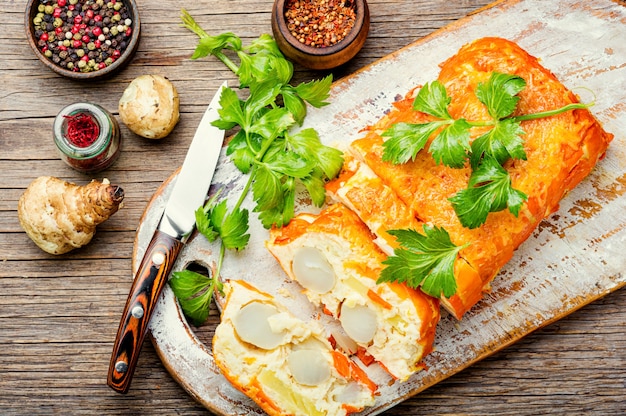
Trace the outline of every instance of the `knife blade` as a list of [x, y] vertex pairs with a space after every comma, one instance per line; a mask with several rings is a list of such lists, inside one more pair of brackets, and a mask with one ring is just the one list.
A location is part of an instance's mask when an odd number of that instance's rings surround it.
[[205, 112], [198, 127], [167, 202], [162, 216], [135, 275], [120, 322], [111, 357], [107, 380], [107, 384], [114, 390], [123, 394], [128, 392], [152, 312], [167, 280], [177, 257], [184, 244], [195, 227], [195, 212], [205, 201], [217, 164], [225, 133], [210, 123], [219, 118], [218, 110], [221, 93], [228, 83], [224, 82], [219, 88]]

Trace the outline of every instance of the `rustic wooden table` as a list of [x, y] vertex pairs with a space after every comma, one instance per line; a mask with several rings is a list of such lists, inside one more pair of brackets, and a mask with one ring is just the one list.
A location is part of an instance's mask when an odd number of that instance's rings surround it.
[[[198, 121], [213, 92], [224, 79], [236, 79], [217, 59], [189, 60], [197, 39], [179, 25], [179, 9], [184, 6], [211, 34], [233, 31], [247, 41], [270, 30], [271, 0], [138, 1], [142, 22], [142, 38], [136, 57], [126, 69], [106, 81], [82, 83], [59, 77], [37, 61], [26, 41], [23, 24], [26, 0], [5, 0], [0, 3], [0, 85], [0, 273], [0, 414], [121, 414], [209, 414], [170, 377], [149, 342], [145, 342], [130, 393], [122, 397], [106, 386], [106, 376], [113, 340], [131, 281], [131, 258], [136, 227], [152, 194], [182, 161]], [[385, 413], [389, 415], [441, 414], [625, 414], [626, 406], [626, 291], [621, 289], [544, 328]], [[30, 182], [40, 175], [51, 175], [82, 184], [93, 178], [68, 168], [58, 157], [51, 138], [52, 121], [60, 108], [79, 100], [97, 102], [117, 115], [117, 103], [126, 85], [135, 77], [148, 72], [167, 76], [180, 91], [182, 118], [173, 135], [159, 142], [134, 136], [122, 125], [123, 151], [118, 161], [108, 170], [93, 176], [122, 186], [126, 195], [123, 209], [101, 226], [90, 245], [57, 258], [38, 249], [20, 228], [16, 210], [18, 198]], [[486, 5], [489, 0], [370, 0], [371, 30], [364, 48], [355, 59], [332, 73], [338, 79]], [[305, 81], [321, 75], [296, 66], [295, 81]]]

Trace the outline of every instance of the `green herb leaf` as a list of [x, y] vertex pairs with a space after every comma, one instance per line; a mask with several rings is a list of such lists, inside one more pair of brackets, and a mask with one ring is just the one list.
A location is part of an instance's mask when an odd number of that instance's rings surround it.
[[244, 130], [240, 130], [230, 141], [228, 145], [226, 154], [231, 157], [231, 159], [235, 165], [241, 172], [245, 174], [249, 173], [252, 166], [256, 159], [256, 153], [255, 149], [260, 149], [261, 136], [252, 135], [249, 141]]
[[291, 61], [285, 59], [276, 42], [269, 34], [264, 34], [253, 40], [247, 49], [249, 53], [265, 57], [268, 61], [267, 71], [263, 74], [259, 74], [258, 80], [263, 81], [272, 78], [280, 84], [287, 85], [293, 76], [293, 65]]
[[241, 87], [248, 87], [255, 83], [262, 83], [271, 80], [275, 85], [287, 84], [293, 75], [293, 64], [284, 58], [273, 38], [269, 34], [264, 34], [252, 41], [251, 45], [244, 49], [239, 49], [237, 53], [240, 63], [239, 67], [235, 72], [239, 77]]
[[293, 114], [298, 124], [301, 126], [307, 113], [306, 108], [305, 101], [311, 105], [318, 108], [329, 104], [324, 100], [328, 99], [330, 87], [332, 83], [332, 74], [320, 80], [314, 80], [307, 83], [302, 83], [295, 87], [288, 85], [283, 86], [281, 92], [283, 99], [284, 106]]
[[293, 65], [281, 56], [277, 56], [270, 52], [266, 51], [260, 51], [255, 54], [250, 54], [245, 51], [239, 51], [238, 56], [240, 60], [240, 65], [237, 74], [239, 76], [241, 87], [249, 87], [256, 83], [262, 83], [272, 81], [276, 85], [286, 84], [291, 78], [293, 74]]
[[199, 326], [208, 318], [210, 305], [214, 289], [214, 281], [199, 273], [188, 270], [179, 271], [173, 272], [171, 278], [168, 282], [178, 300], [181, 307], [185, 315], [192, 320], [194, 325]]
[[255, 211], [263, 211], [274, 208], [282, 204], [283, 199], [282, 184], [281, 180], [283, 175], [270, 169], [267, 165], [258, 165], [255, 169], [253, 174], [252, 183], [253, 198], [256, 203]]
[[250, 125], [249, 132], [258, 134], [265, 139], [272, 140], [278, 136], [283, 135], [289, 127], [293, 125], [295, 122], [293, 115], [286, 108], [278, 107], [267, 111], [259, 111], [258, 114], [262, 114], [255, 122]]
[[323, 178], [324, 176], [323, 172], [322, 172], [317, 169], [315, 169], [310, 176], [305, 177], [301, 179], [302, 182], [306, 188], [311, 198], [314, 205], [320, 207], [325, 203], [325, 182]]
[[388, 233], [395, 236], [400, 244], [400, 248], [394, 249], [394, 255], [389, 257], [382, 263], [386, 265], [377, 282], [397, 282], [404, 283], [413, 288], [421, 287], [421, 290], [430, 295], [436, 297], [444, 296], [448, 298], [456, 293], [456, 280], [454, 276], [454, 264], [459, 252], [469, 245], [457, 246], [452, 243], [449, 234], [442, 228], [423, 225], [423, 235], [415, 230], [392, 230]]
[[487, 83], [479, 83], [476, 90], [476, 96], [487, 108], [492, 118], [497, 120], [511, 115], [514, 111], [519, 100], [517, 94], [525, 88], [526, 84], [525, 80], [518, 76], [493, 72], [490, 77]]
[[302, 157], [311, 161], [312, 166], [317, 166], [321, 174], [325, 175], [326, 179], [333, 179], [339, 172], [343, 164], [343, 155], [341, 151], [337, 149], [323, 145], [320, 140], [317, 131], [311, 128], [307, 128], [299, 131], [295, 134], [285, 133], [285, 139], [287, 148]]
[[471, 165], [475, 168], [480, 162], [483, 157], [489, 156], [495, 159], [502, 165], [510, 158], [526, 160], [526, 154], [524, 148], [524, 142], [522, 138], [525, 132], [521, 127], [521, 123], [512, 119], [505, 119], [497, 122], [495, 126], [487, 132], [473, 141], [471, 147]]
[[257, 38], [253, 40], [248, 48], [249, 52], [253, 54], [264, 53], [274, 56], [278, 58], [284, 58], [276, 42], [271, 35], [266, 33], [261, 35]]
[[281, 227], [287, 224], [294, 216], [295, 192], [295, 179], [291, 177], [285, 177], [280, 190], [279, 197], [275, 202], [274, 206], [263, 210], [255, 209], [256, 213], [260, 211], [259, 219], [265, 228], [269, 228], [273, 226]]
[[261, 57], [257, 57], [254, 55], [249, 55], [244, 51], [240, 51], [238, 54], [240, 61], [237, 73], [242, 87], [246, 87], [257, 81], [258, 74], [264, 75], [264, 71], [268, 70], [267, 65], [267, 60]]
[[226, 87], [222, 89], [220, 97], [220, 108], [218, 111], [220, 118], [211, 124], [223, 130], [227, 130], [239, 125], [243, 125], [247, 123], [246, 115], [244, 114], [243, 103], [238, 97], [235, 91], [232, 88]]
[[297, 93], [292, 87], [284, 87], [281, 91], [285, 108], [293, 115], [295, 120], [299, 124], [297, 125], [302, 125], [303, 122], [307, 113], [306, 105], [304, 101]]
[[233, 208], [229, 213], [226, 200], [223, 200], [213, 207], [210, 212], [211, 222], [214, 228], [218, 233], [226, 249], [233, 249], [240, 250], [244, 249], [248, 242], [251, 235], [247, 234], [248, 228], [248, 210], [237, 207]]
[[213, 195], [209, 200], [205, 202], [204, 206], [200, 207], [195, 211], [195, 215], [196, 227], [199, 232], [206, 237], [209, 242], [214, 242], [219, 236], [219, 229], [214, 228], [213, 224], [211, 220], [211, 213], [221, 192], [221, 190]]
[[508, 207], [510, 212], [517, 216], [522, 204], [527, 200], [527, 196], [522, 192], [512, 188], [510, 175], [493, 157], [485, 157], [474, 171], [470, 177], [468, 188], [460, 191], [449, 199], [462, 225], [469, 228], [477, 228], [485, 222], [489, 213], [500, 211]]
[[295, 152], [287, 151], [280, 152], [276, 152], [268, 153], [261, 163], [273, 171], [277, 173], [299, 179], [303, 178], [309, 175], [314, 165], [307, 159], [302, 157]]
[[447, 166], [454, 168], [460, 168], [464, 166], [467, 155], [470, 148], [470, 132], [471, 126], [465, 119], [459, 119], [444, 128], [432, 142], [428, 150], [438, 164], [442, 163]]
[[248, 129], [256, 118], [259, 112], [265, 112], [268, 106], [275, 103], [277, 97], [280, 91], [280, 85], [270, 81], [265, 81], [265, 82], [254, 84], [250, 86], [250, 95], [244, 104], [244, 111], [247, 123], [240, 126], [244, 129]]
[[436, 80], [425, 84], [420, 90], [413, 103], [413, 107], [414, 109], [441, 119], [447, 120], [452, 118], [449, 113], [447, 108], [451, 100], [447, 93], [444, 85], [440, 82]]
[[429, 123], [416, 124], [400, 122], [393, 125], [388, 129], [382, 133], [382, 137], [388, 138], [383, 144], [383, 161], [390, 162], [394, 164], [403, 164], [410, 160], [414, 161], [418, 152], [424, 148], [430, 137], [438, 130], [449, 123], [448, 121], [434, 121]]
[[224, 49], [229, 49], [237, 51], [241, 49], [242, 46], [240, 38], [230, 32], [228, 32], [215, 36], [205, 36], [200, 39], [195, 51], [191, 57], [191, 59], [198, 59], [210, 55], [214, 55]]
[[211, 222], [211, 218], [208, 212], [200, 206], [195, 212], [196, 227], [200, 233], [206, 237], [209, 242], [213, 242], [219, 237], [219, 233], [213, 226]]
[[333, 77], [332, 74], [321, 79], [299, 84], [295, 88], [295, 90], [300, 97], [305, 101], [317, 108], [330, 104], [326, 100], [328, 100], [330, 88], [332, 84]]

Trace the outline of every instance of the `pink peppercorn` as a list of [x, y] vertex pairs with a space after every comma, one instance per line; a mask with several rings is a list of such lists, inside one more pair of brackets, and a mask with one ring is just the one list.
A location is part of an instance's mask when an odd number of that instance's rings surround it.
[[102, 69], [106, 67], [106, 63], [104, 62], [100, 62], [98, 65], [99, 68]]
[[[61, 67], [80, 72], [87, 72], [108, 66], [124, 54], [130, 39], [134, 34], [134, 29], [129, 26], [133, 23], [128, 16], [128, 8], [123, 4], [126, 0], [104, 0], [106, 6], [102, 6], [100, 0], [33, 0], [40, 3], [39, 9], [43, 6], [48, 10], [46, 21], [36, 25], [35, 30], [39, 49], [53, 62]], [[78, 66], [79, 59], [89, 62], [88, 66], [83, 65]], [[125, 31], [112, 31], [113, 27], [120, 28], [124, 25]], [[52, 27], [51, 17], [54, 18], [54, 27]], [[128, 25], [123, 24], [128, 21]]]

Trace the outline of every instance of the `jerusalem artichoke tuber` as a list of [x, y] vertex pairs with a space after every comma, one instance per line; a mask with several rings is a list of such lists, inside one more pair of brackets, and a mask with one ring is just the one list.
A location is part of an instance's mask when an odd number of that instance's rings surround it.
[[85, 245], [90, 242], [96, 231], [96, 226], [105, 221], [120, 208], [124, 195], [122, 188], [112, 185], [106, 178], [101, 182], [94, 180], [87, 185], [81, 186], [51, 176], [42, 176], [33, 181], [19, 199], [18, 204], [18, 216], [21, 225], [31, 239], [43, 250], [51, 254], [62, 254]]
[[141, 75], [133, 80], [125, 90], [119, 101], [118, 109], [120, 117], [125, 125], [136, 134], [149, 139], [160, 139], [166, 137], [172, 131], [179, 120], [179, 95], [174, 85], [165, 77], [158, 75]]

